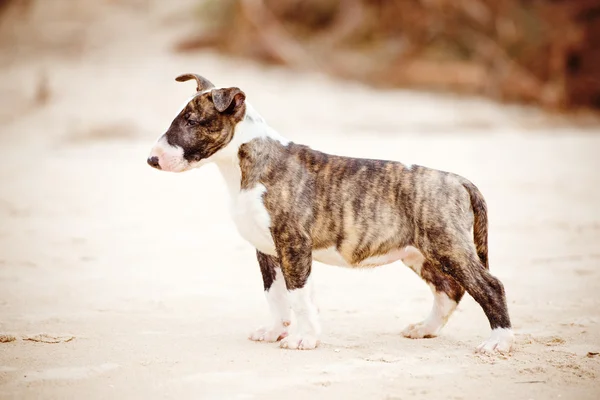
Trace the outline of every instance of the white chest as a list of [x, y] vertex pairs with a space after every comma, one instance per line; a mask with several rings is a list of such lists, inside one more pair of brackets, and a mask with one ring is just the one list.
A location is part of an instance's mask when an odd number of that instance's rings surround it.
[[270, 216], [263, 202], [263, 194], [267, 191], [264, 185], [260, 184], [251, 189], [240, 191], [234, 198], [232, 204], [232, 217], [240, 235], [257, 249], [265, 254], [276, 255], [276, 251], [270, 230], [271, 220]]

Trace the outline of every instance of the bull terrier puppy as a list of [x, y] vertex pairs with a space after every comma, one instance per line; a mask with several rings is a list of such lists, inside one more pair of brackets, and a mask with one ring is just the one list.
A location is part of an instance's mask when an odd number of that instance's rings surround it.
[[[196, 74], [184, 74], [175, 79], [180, 82], [195, 79], [198, 89], [154, 146], [147, 161], [153, 167], [164, 171], [184, 172], [213, 161], [222, 173], [232, 200], [231, 214], [241, 236], [256, 248], [257, 259], [262, 273], [266, 297], [273, 316], [273, 324], [251, 333], [250, 340], [270, 342], [281, 341], [280, 347], [291, 349], [314, 349], [318, 344], [321, 331], [316, 307], [312, 295], [311, 269], [313, 260], [332, 265], [354, 268], [374, 267], [402, 260], [430, 286], [434, 299], [432, 311], [424, 321], [410, 325], [401, 333], [407, 338], [429, 338], [438, 335], [466, 291], [479, 303], [488, 319], [492, 330], [491, 337], [476, 349], [483, 353], [510, 352], [514, 339], [502, 283], [488, 271], [488, 227], [486, 203], [480, 191], [469, 180], [454, 174], [392, 161], [352, 158], [326, 154], [287, 140], [270, 127], [246, 100], [244, 92], [237, 87], [217, 88], [208, 80]], [[291, 326], [292, 310], [295, 316], [295, 326]]]

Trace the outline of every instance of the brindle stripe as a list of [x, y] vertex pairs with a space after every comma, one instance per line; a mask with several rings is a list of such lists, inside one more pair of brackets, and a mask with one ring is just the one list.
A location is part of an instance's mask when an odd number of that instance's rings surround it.
[[[438, 290], [446, 292], [451, 299], [459, 300], [462, 295], [461, 287], [465, 288], [483, 308], [493, 328], [510, 326], [502, 284], [485, 269], [487, 258], [487, 221], [485, 203], [474, 185], [459, 176], [418, 166], [406, 168], [401, 164], [393, 161], [348, 158], [321, 153], [304, 146], [291, 143], [285, 146], [274, 140], [261, 138], [242, 145], [238, 154], [242, 173], [242, 190], [262, 183], [266, 188], [264, 202], [271, 218], [271, 228], [288, 288], [301, 288], [310, 274], [312, 250], [334, 246], [345, 260], [355, 265], [368, 258], [377, 256], [412, 245], [421, 251], [428, 261], [424, 275]], [[474, 226], [475, 244], [470, 232]], [[476, 247], [474, 259], [470, 251]]]

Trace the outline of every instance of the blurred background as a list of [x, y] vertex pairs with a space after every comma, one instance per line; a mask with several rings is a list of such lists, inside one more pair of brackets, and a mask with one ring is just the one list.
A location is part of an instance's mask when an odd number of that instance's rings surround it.
[[79, 58], [91, 49], [112, 45], [109, 38], [128, 31], [132, 14], [155, 20], [154, 35], [160, 35], [165, 26], [185, 23], [186, 29], [169, 39], [173, 52], [188, 53], [211, 50], [264, 63], [282, 65], [295, 69], [321, 71], [333, 76], [360, 81], [383, 88], [406, 87], [480, 95], [498, 100], [533, 104], [555, 110], [600, 109], [600, 80], [597, 66], [600, 62], [600, 3], [596, 0], [416, 0], [396, 1], [372, 0], [178, 0], [167, 5], [150, 0], [108, 0], [75, 2], [66, 0], [1, 0], [0, 5], [2, 16], [2, 47], [4, 63], [34, 52], [39, 60], [50, 53]]
[[580, 107], [600, 108], [600, 81], [597, 66], [600, 61], [600, 4], [597, 0], [557, 1], [504, 0], [418, 0], [396, 1], [374, 0], [214, 0], [201, 3], [197, 11], [199, 17], [207, 22], [205, 31], [181, 42], [177, 47], [180, 51], [210, 48], [271, 63], [325, 71], [332, 75], [362, 81], [382, 87], [413, 87], [484, 95], [500, 100], [527, 102], [547, 107], [568, 109]]
[[[325, 398], [430, 399], [442, 392], [449, 398], [598, 398], [600, 323], [600, 157], [600, 0], [34, 0], [0, 0], [0, 399], [45, 398], [281, 398]], [[410, 270], [396, 263], [373, 270], [352, 271], [315, 264], [317, 293], [324, 331], [320, 348], [314, 352], [280, 351], [276, 345], [248, 342], [247, 333], [270, 320], [253, 249], [239, 237], [229, 217], [227, 193], [214, 165], [183, 174], [166, 174], [146, 166], [149, 150], [196, 87], [191, 83], [176, 83], [173, 78], [187, 71], [202, 74], [219, 86], [239, 86], [266, 120], [284, 136], [323, 151], [351, 156], [391, 159], [456, 172], [470, 179], [481, 189], [489, 205], [491, 271], [505, 283], [518, 349], [509, 359], [483, 359], [471, 352], [490, 332], [481, 308], [467, 296], [438, 339], [404, 340], [399, 331], [425, 317], [432, 306], [430, 290]]]

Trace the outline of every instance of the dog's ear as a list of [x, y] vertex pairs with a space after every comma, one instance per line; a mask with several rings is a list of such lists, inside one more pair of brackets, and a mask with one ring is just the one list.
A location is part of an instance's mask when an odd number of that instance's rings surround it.
[[235, 86], [230, 88], [214, 89], [211, 91], [212, 99], [216, 109], [220, 112], [225, 112], [233, 114], [237, 114], [241, 111], [244, 104], [245, 98], [245, 93]]
[[200, 92], [210, 89], [215, 87], [215, 85], [211, 82], [205, 78], [199, 75], [195, 74], [184, 74], [177, 77], [176, 81], [180, 82], [184, 82], [193, 79], [195, 79], [197, 83], [197, 91]]

